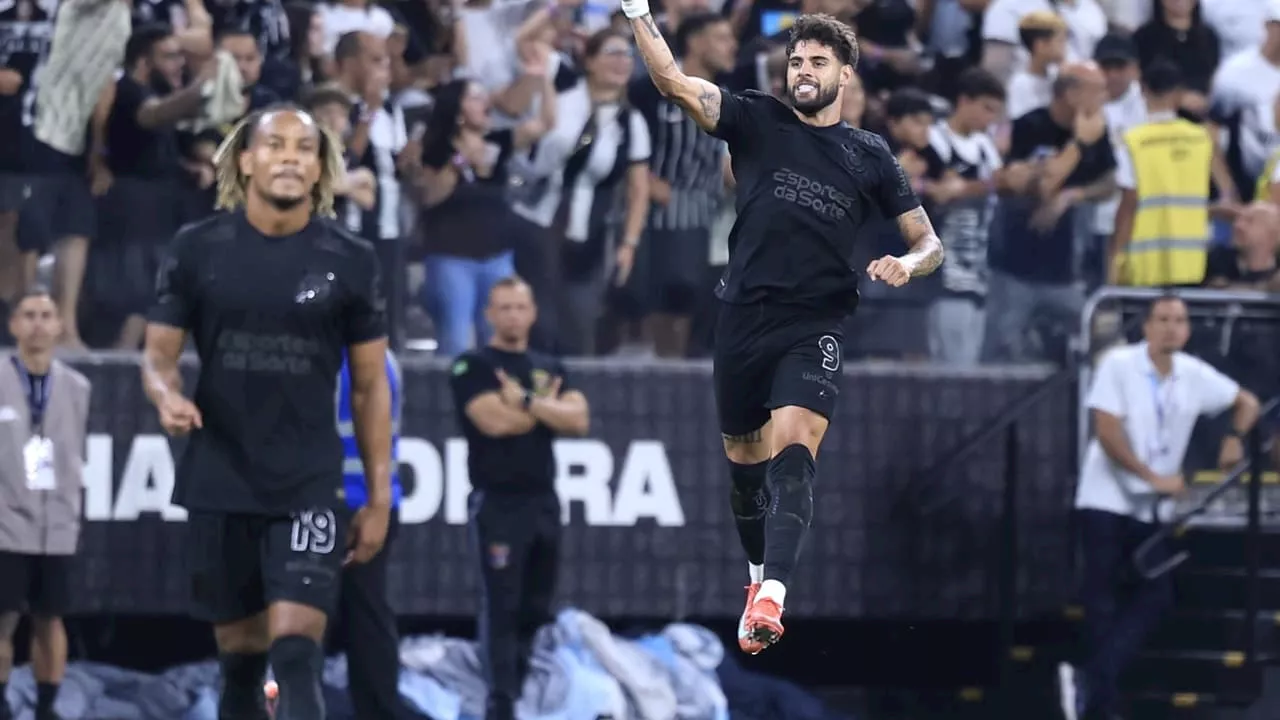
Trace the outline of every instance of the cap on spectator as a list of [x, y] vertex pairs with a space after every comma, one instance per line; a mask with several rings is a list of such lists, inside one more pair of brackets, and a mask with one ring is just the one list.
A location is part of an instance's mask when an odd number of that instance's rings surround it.
[[1037, 10], [1022, 16], [1018, 25], [1019, 31], [1050, 31], [1054, 32], [1067, 29], [1066, 23], [1058, 14], [1047, 10]]
[[1266, 9], [1265, 20], [1268, 22], [1280, 22], [1280, 0], [1268, 0], [1267, 11]]
[[1138, 57], [1137, 49], [1135, 43], [1128, 37], [1116, 34], [1110, 34], [1100, 39], [1095, 48], [1094, 60], [1100, 64], [1124, 63], [1135, 62]]
[[885, 113], [888, 118], [897, 119], [913, 115], [928, 113], [932, 115], [936, 111], [929, 95], [922, 91], [914, 88], [904, 88], [892, 93], [885, 104]]

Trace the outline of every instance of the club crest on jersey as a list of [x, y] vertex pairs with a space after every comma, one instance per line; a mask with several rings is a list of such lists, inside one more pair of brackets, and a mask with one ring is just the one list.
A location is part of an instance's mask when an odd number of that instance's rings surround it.
[[532, 388], [537, 395], [545, 395], [549, 387], [550, 374], [546, 371], [541, 369], [534, 369], [531, 374]]
[[842, 144], [842, 163], [849, 169], [856, 173], [862, 173], [865, 169], [861, 155], [857, 148], [847, 144]]
[[329, 297], [335, 276], [332, 272], [322, 274], [308, 274], [300, 281], [295, 297], [295, 303], [300, 304], [318, 304], [323, 302]]

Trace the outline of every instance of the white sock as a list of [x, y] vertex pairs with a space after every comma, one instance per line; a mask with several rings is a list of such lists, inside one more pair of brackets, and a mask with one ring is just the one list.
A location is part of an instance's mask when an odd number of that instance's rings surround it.
[[749, 575], [751, 583], [761, 583], [764, 579], [764, 566], [749, 563]]
[[780, 607], [785, 605], [786, 588], [781, 582], [774, 580], [764, 580], [756, 597], [756, 603], [764, 598], [768, 598], [777, 603]]

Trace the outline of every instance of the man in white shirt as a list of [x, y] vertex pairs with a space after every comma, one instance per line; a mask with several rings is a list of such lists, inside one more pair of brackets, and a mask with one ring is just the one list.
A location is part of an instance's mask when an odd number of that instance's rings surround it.
[[1220, 65], [1212, 80], [1211, 115], [1214, 122], [1227, 130], [1230, 137], [1228, 160], [1235, 178], [1239, 197], [1246, 200], [1251, 198], [1256, 180], [1264, 168], [1270, 149], [1280, 138], [1280, 129], [1276, 128], [1274, 107], [1276, 98], [1280, 93], [1280, 0], [1265, 0], [1265, 36], [1261, 45], [1230, 57]]
[[1072, 670], [1063, 666], [1063, 708], [1070, 720], [1113, 720], [1119, 699], [1118, 678], [1173, 602], [1171, 578], [1135, 582], [1129, 569], [1133, 552], [1158, 529], [1154, 517], [1158, 497], [1180, 495], [1185, 488], [1182, 470], [1188, 444], [1198, 418], [1233, 409], [1232, 430], [1223, 441], [1219, 461], [1226, 468], [1243, 458], [1242, 438], [1258, 418], [1259, 404], [1252, 394], [1202, 360], [1182, 351], [1190, 335], [1187, 307], [1176, 295], [1166, 295], [1151, 302], [1143, 328], [1145, 342], [1112, 349], [1099, 361], [1086, 404], [1094, 419], [1096, 437], [1088, 444], [1074, 504], [1079, 513], [1083, 567], [1081, 598], [1085, 613], [1086, 658], [1080, 669], [1084, 682], [1076, 688]]

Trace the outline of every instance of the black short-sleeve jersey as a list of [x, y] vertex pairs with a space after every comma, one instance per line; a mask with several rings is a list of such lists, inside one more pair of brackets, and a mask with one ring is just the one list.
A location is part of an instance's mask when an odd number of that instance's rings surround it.
[[881, 136], [840, 123], [829, 127], [814, 127], [802, 122], [790, 108], [772, 96], [754, 91], [735, 93], [721, 89], [721, 115], [713, 134], [728, 142], [736, 184], [737, 218], [729, 238], [730, 259], [716, 292], [722, 300], [734, 303], [762, 302], [801, 305], [835, 311], [850, 311], [857, 302], [857, 270], [852, 263], [854, 242], [863, 226], [882, 217], [891, 219], [921, 206], [906, 175]]
[[556, 358], [532, 351], [516, 353], [484, 346], [456, 358], [451, 371], [451, 385], [458, 421], [468, 442], [468, 466], [471, 483], [478, 490], [520, 494], [553, 492], [556, 469], [553, 444], [556, 433], [539, 423], [528, 434], [506, 437], [493, 437], [483, 434], [466, 415], [466, 406], [480, 394], [501, 390], [496, 372], [500, 370], [536, 394], [545, 394], [556, 377], [561, 379], [561, 394], [572, 388], [564, 363]]
[[242, 213], [224, 213], [184, 228], [176, 236], [158, 275], [156, 297], [148, 321], [188, 330], [201, 362], [193, 399], [202, 414], [204, 428], [194, 431], [181, 458], [173, 501], [190, 509], [269, 514], [285, 513], [334, 501], [341, 485], [342, 447], [336, 428], [337, 379], [346, 347], [386, 337], [385, 306], [374, 247], [329, 221], [316, 219], [297, 235], [265, 237], [250, 226]]

